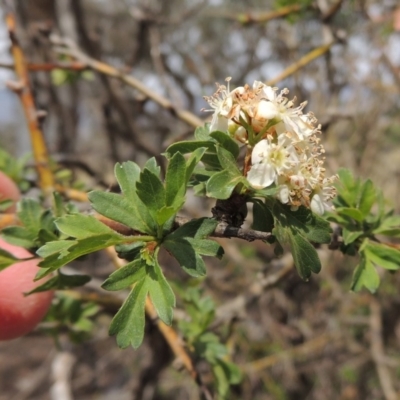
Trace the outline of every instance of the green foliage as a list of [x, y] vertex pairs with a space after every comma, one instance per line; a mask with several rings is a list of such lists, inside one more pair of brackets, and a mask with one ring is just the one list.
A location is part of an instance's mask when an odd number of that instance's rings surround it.
[[82, 71], [76, 71], [61, 69], [56, 68], [51, 71], [51, 78], [52, 82], [55, 86], [70, 85], [76, 83], [80, 79], [82, 79], [90, 81], [94, 80], [94, 76], [92, 71], [88, 70]]
[[42, 292], [50, 290], [63, 290], [76, 287], [83, 286], [91, 280], [91, 277], [86, 275], [64, 275], [61, 271], [57, 271], [57, 275], [53, 277], [29, 292], [25, 294], [30, 296], [30, 294]]
[[14, 245], [24, 247], [34, 252], [39, 247], [48, 241], [57, 239], [56, 230], [54, 223], [54, 216], [50, 210], [45, 210], [40, 204], [40, 203], [32, 199], [27, 198], [21, 200], [18, 205], [17, 216], [23, 226], [15, 226], [7, 227], [2, 230], [2, 237], [8, 242]]
[[301, 278], [305, 280], [309, 279], [312, 272], [319, 273], [321, 266], [320, 261], [316, 251], [312, 243], [329, 243], [331, 238], [331, 229], [329, 223], [322, 218], [314, 214], [308, 209], [301, 207], [297, 211], [292, 211], [289, 206], [282, 204], [277, 200], [270, 197], [266, 197], [265, 202], [258, 200], [253, 200], [254, 204], [253, 209], [253, 228], [259, 230], [267, 232], [272, 232], [275, 237], [271, 239], [272, 243], [275, 239], [278, 241], [275, 248], [276, 252], [281, 253], [282, 245], [289, 245], [291, 250], [297, 270]]
[[219, 399], [226, 399], [229, 393], [230, 386], [239, 383], [242, 378], [240, 369], [228, 359], [229, 354], [227, 349], [216, 334], [209, 332], [209, 328], [215, 317], [215, 303], [208, 297], [202, 297], [198, 288], [189, 288], [184, 291], [183, 296], [186, 311], [191, 319], [179, 321], [179, 327], [184, 336], [187, 343], [194, 353], [197, 358], [204, 359], [208, 361], [215, 379], [215, 385]]
[[84, 303], [80, 300], [58, 292], [56, 298], [53, 302], [51, 307], [45, 318], [44, 322], [41, 326], [41, 330], [54, 337], [57, 343], [59, 337], [63, 334], [67, 333], [70, 340], [76, 343], [81, 343], [89, 339], [94, 328], [93, 317], [99, 312], [100, 307], [94, 303], [90, 302]]
[[[121, 290], [131, 286], [131, 292], [111, 323], [110, 334], [116, 334], [119, 347], [126, 347], [131, 344], [135, 348], [139, 346], [143, 339], [145, 316], [145, 297], [149, 296], [161, 320], [168, 324], [172, 323], [172, 311], [175, 304], [175, 298], [158, 262], [158, 251], [162, 247], [169, 251], [178, 261], [186, 272], [194, 276], [205, 275], [205, 266], [202, 256], [222, 256], [223, 250], [216, 242], [206, 239], [216, 227], [217, 221], [207, 218], [191, 221], [176, 230], [173, 225], [175, 215], [184, 204], [186, 188], [191, 173], [205, 152], [205, 148], [198, 148], [187, 161], [180, 152], [175, 152], [170, 158], [164, 181], [160, 179], [160, 169], [154, 159], [149, 160], [142, 171], [135, 163], [131, 162], [116, 165], [115, 172], [122, 193], [118, 194], [93, 191], [89, 195], [93, 208], [106, 217], [126, 225], [132, 229], [132, 236], [124, 236], [116, 232], [92, 216], [64, 212], [57, 197], [54, 208], [58, 218], [52, 218], [54, 239], [48, 240], [36, 253], [43, 258], [39, 265], [41, 269], [36, 278], [39, 279], [57, 270], [64, 265], [78, 258], [110, 246], [117, 246], [120, 255], [124, 256], [130, 262], [105, 280], [103, 288], [107, 290]], [[60, 273], [35, 290], [56, 289], [81, 285], [83, 277], [67, 277]], [[30, 206], [37, 208], [36, 213], [23, 213], [25, 229], [37, 232], [41, 225], [32, 216], [39, 212], [38, 204]]]
[[390, 240], [394, 238], [400, 238], [400, 216], [394, 216], [392, 210], [387, 211], [382, 192], [378, 190], [370, 180], [355, 179], [349, 171], [343, 169], [339, 171], [339, 182], [337, 186], [338, 194], [334, 201], [335, 213], [330, 213], [327, 219], [340, 225], [342, 229], [343, 242], [341, 249], [343, 253], [351, 255], [359, 254], [360, 261], [353, 274], [352, 289], [357, 291], [364, 287], [373, 292], [379, 287], [379, 276], [375, 268], [378, 266], [390, 270], [398, 270], [400, 266], [400, 251], [398, 245], [380, 242]]
[[197, 277], [205, 275], [205, 265], [201, 255], [212, 256], [221, 258], [223, 254], [223, 250], [219, 244], [211, 240], [205, 238], [214, 231], [217, 224], [216, 220], [205, 218], [196, 220], [192, 220], [166, 236], [162, 246], [174, 256], [185, 271], [192, 276]]
[[103, 287], [108, 290], [117, 290], [133, 285], [131, 292], [118, 312], [113, 319], [110, 328], [110, 335], [117, 335], [117, 343], [121, 348], [125, 348], [131, 345], [135, 348], [139, 347], [143, 339], [145, 320], [145, 314], [144, 307], [148, 294], [161, 320], [169, 325], [172, 323], [173, 309], [175, 305], [175, 297], [170, 286], [169, 286], [155, 257], [149, 265], [145, 260], [139, 259], [127, 265], [119, 271], [114, 272], [104, 283]]
[[31, 186], [24, 176], [26, 171], [26, 165], [30, 158], [30, 154], [20, 158], [15, 158], [13, 157], [3, 149], [0, 146], [0, 170], [10, 177], [18, 186], [21, 191], [24, 192]]
[[[359, 262], [354, 271], [351, 288], [356, 291], [364, 287], [374, 292], [380, 284], [376, 266], [393, 271], [400, 268], [400, 252], [397, 246], [381, 240], [385, 236], [392, 239], [400, 237], [400, 217], [386, 210], [382, 193], [378, 191], [370, 180], [364, 182], [356, 179], [346, 170], [339, 171], [338, 195], [335, 201], [336, 210], [323, 218], [302, 206], [295, 210], [277, 200], [275, 186], [257, 191], [250, 186], [238, 165], [240, 148], [227, 132], [210, 132], [207, 125], [196, 130], [194, 141], [179, 142], [170, 146], [165, 153], [168, 162], [164, 178], [155, 158], [148, 160], [142, 169], [131, 161], [115, 164], [115, 175], [121, 190], [120, 194], [95, 190], [88, 194], [93, 209], [110, 221], [80, 213], [55, 192], [52, 208], [47, 211], [37, 200], [25, 199], [19, 203], [18, 214], [21, 225], [3, 229], [3, 237], [10, 243], [25, 247], [42, 257], [36, 280], [53, 273], [51, 278], [27, 294], [51, 290], [63, 290], [83, 285], [91, 278], [84, 275], [66, 275], [59, 269], [71, 261], [114, 245], [118, 254], [127, 263], [106, 278], [101, 288], [110, 291], [130, 290], [123, 304], [113, 318], [109, 330], [121, 348], [132, 346], [136, 348], [142, 343], [144, 334], [146, 302], [151, 301], [160, 319], [168, 325], [172, 325], [175, 296], [159, 262], [159, 250], [163, 249], [176, 259], [183, 270], [192, 277], [198, 278], [206, 275], [205, 256], [221, 258], [225, 252], [218, 243], [209, 239], [220, 222], [240, 227], [247, 213], [248, 203], [252, 203], [253, 229], [271, 234], [266, 242], [274, 244], [275, 255], [281, 255], [288, 246], [301, 279], [308, 280], [312, 274], [320, 271], [321, 263], [314, 245], [330, 242], [332, 233], [329, 221], [341, 225], [343, 239], [341, 250], [347, 254], [358, 254]], [[229, 359], [228, 351], [215, 331], [209, 332], [215, 317], [215, 306], [210, 298], [203, 297], [197, 288], [185, 288], [181, 293], [186, 314], [190, 317], [177, 323], [189, 348], [197, 359], [203, 359], [208, 362], [215, 380], [216, 391], [220, 399], [228, 399], [230, 387], [241, 380], [241, 372]], [[91, 317], [98, 311], [97, 307], [61, 295], [47, 318], [53, 325], [47, 331], [56, 337], [66, 327], [71, 339], [79, 341], [87, 338], [92, 325]], [[176, 216], [185, 204], [187, 187], [192, 187], [196, 194], [217, 199], [213, 214], [216, 218], [197, 218], [179, 226]], [[18, 260], [7, 252], [0, 249], [0, 271]], [[127, 226], [129, 234], [122, 235], [113, 229], [114, 221]]]
[[18, 258], [14, 256], [10, 253], [7, 251], [0, 248], [0, 271], [15, 263], [18, 259]]

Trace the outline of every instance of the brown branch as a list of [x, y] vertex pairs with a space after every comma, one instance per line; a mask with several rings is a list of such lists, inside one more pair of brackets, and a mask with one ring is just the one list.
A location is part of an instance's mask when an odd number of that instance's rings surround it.
[[95, 59], [82, 52], [72, 40], [63, 39], [55, 35], [51, 35], [51, 39], [57, 51], [63, 54], [67, 54], [75, 59], [79, 62], [100, 73], [117, 79], [129, 86], [133, 87], [145, 96], [173, 114], [183, 121], [192, 126], [195, 127], [203, 125], [203, 120], [199, 118], [191, 112], [178, 108], [170, 101], [164, 97], [156, 93], [147, 87], [139, 80], [130, 75], [125, 73], [118, 69], [110, 65]]
[[15, 84], [13, 90], [19, 95], [24, 111], [30, 134], [33, 152], [36, 164], [36, 168], [39, 176], [39, 185], [45, 194], [49, 194], [52, 190], [54, 186], [54, 178], [52, 172], [49, 167], [49, 159], [47, 150], [42, 131], [39, 124], [38, 116], [38, 112], [35, 106], [32, 92], [30, 85], [29, 76], [23, 51], [18, 41], [16, 34], [16, 20], [15, 16], [11, 11], [7, 10], [6, 18], [6, 22], [11, 42], [11, 51], [14, 61], [15, 72], [18, 79], [18, 88]]
[[310, 52], [288, 67], [281, 73], [276, 77], [266, 82], [267, 85], [272, 86], [297, 72], [297, 71], [317, 58], [323, 55], [330, 50], [330, 49], [335, 42], [330, 43], [326, 44], [315, 49]]
[[290, 14], [299, 11], [305, 7], [299, 4], [292, 4], [294, 5], [285, 6], [273, 11], [268, 11], [262, 12], [262, 11], [243, 13], [233, 13], [219, 12], [215, 10], [207, 12], [207, 16], [217, 18], [222, 18], [231, 20], [236, 21], [244, 25], [267, 22], [271, 20], [285, 17]]
[[327, 332], [308, 341], [302, 344], [275, 354], [270, 355], [249, 363], [245, 365], [244, 369], [249, 372], [257, 371], [257, 372], [271, 367], [285, 360], [289, 357], [300, 358], [309, 357], [307, 358], [315, 357], [316, 354], [322, 352], [327, 345], [342, 341], [343, 338], [340, 332]]
[[[41, 71], [46, 72], [50, 72], [56, 69], [68, 70], [73, 71], [80, 72], [89, 69], [88, 65], [78, 62], [68, 62], [46, 63], [33, 63], [27, 62], [26, 67], [29, 71], [34, 72]], [[11, 69], [15, 69], [15, 65], [11, 63], [0, 63], [0, 68]]]
[[[214, 237], [225, 238], [232, 238], [234, 237], [245, 240], [250, 242], [256, 240], [266, 240], [272, 236], [272, 234], [268, 232], [265, 232], [248, 229], [244, 229], [231, 226], [224, 223], [219, 223], [212, 234], [210, 236]], [[175, 227], [177, 228], [191, 221], [189, 218], [181, 217], [177, 216], [175, 219]]]
[[324, 12], [321, 18], [322, 22], [327, 23], [329, 23], [336, 14], [340, 9], [342, 5], [343, 1], [344, 0], [338, 0], [333, 4], [332, 4], [330, 8], [328, 8], [326, 12]]
[[372, 359], [374, 361], [378, 376], [383, 393], [386, 400], [394, 400], [399, 399], [399, 394], [396, 393], [393, 383], [391, 379], [390, 372], [385, 363], [385, 352], [383, 338], [381, 308], [379, 303], [374, 296], [370, 296], [370, 342]]

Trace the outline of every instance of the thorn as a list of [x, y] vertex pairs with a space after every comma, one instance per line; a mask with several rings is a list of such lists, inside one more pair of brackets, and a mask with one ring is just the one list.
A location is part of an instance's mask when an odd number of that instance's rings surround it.
[[36, 112], [36, 116], [39, 123], [43, 122], [45, 118], [46, 118], [48, 113], [46, 112], [48, 111], [43, 110], [39, 110]]
[[16, 81], [8, 80], [6, 83], [7, 88], [13, 91], [18, 94], [20, 94], [23, 90], [25, 86], [24, 82], [20, 80]]

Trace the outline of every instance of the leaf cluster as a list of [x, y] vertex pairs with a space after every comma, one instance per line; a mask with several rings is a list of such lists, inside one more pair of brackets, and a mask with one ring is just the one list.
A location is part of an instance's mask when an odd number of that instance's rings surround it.
[[94, 326], [93, 318], [100, 310], [99, 306], [92, 302], [83, 303], [79, 300], [63, 294], [60, 292], [52, 303], [51, 307], [46, 316], [42, 326], [42, 330], [54, 338], [58, 343], [58, 339], [61, 333], [66, 333], [71, 341], [75, 343], [81, 343], [89, 339]]
[[[186, 160], [178, 151], [170, 158], [164, 181], [160, 178], [160, 169], [154, 159], [148, 160], [142, 171], [133, 161], [115, 165], [115, 174], [121, 189], [121, 194], [93, 191], [88, 195], [94, 209], [108, 219], [124, 224], [131, 229], [132, 234], [127, 236], [120, 234], [101, 222], [93, 216], [74, 213], [64, 213], [51, 221], [56, 233], [38, 249], [37, 254], [43, 258], [39, 265], [43, 269], [37, 274], [37, 279], [59, 270], [64, 265], [78, 258], [110, 246], [116, 246], [119, 252], [128, 262], [125, 266], [111, 274], [104, 282], [103, 288], [107, 290], [122, 290], [130, 287], [130, 293], [111, 323], [110, 334], [116, 334], [119, 347], [138, 347], [143, 339], [145, 319], [145, 302], [149, 296], [161, 320], [168, 324], [172, 324], [172, 312], [175, 305], [175, 297], [158, 262], [159, 249], [164, 248], [174, 257], [188, 274], [197, 277], [205, 275], [205, 265], [202, 256], [211, 256], [222, 257], [222, 248], [215, 242], [206, 238], [215, 230], [217, 221], [209, 218], [194, 220], [178, 228], [174, 224], [176, 214], [184, 204], [187, 184], [189, 178], [199, 158], [197, 152]], [[82, 284], [84, 277], [71, 277], [60, 273], [35, 290], [58, 289]]]
[[208, 361], [211, 367], [215, 382], [216, 391], [221, 399], [225, 399], [229, 393], [230, 386], [239, 383], [242, 377], [240, 370], [233, 362], [229, 361], [227, 348], [216, 334], [210, 331], [210, 325], [214, 321], [215, 313], [215, 305], [210, 297], [202, 297], [199, 289], [194, 287], [185, 290], [182, 297], [189, 319], [179, 321], [179, 327], [189, 347], [197, 359], [204, 359]]
[[357, 291], [364, 287], [373, 292], [379, 287], [380, 279], [376, 267], [380, 267], [392, 271], [398, 270], [400, 266], [400, 246], [390, 241], [400, 238], [400, 216], [395, 216], [393, 210], [387, 210], [382, 192], [376, 188], [372, 181], [368, 179], [364, 181], [354, 178], [350, 171], [342, 169], [338, 172], [339, 180], [337, 187], [338, 194], [334, 201], [335, 212], [329, 214], [328, 219], [341, 227], [343, 242], [340, 248], [343, 253], [350, 255], [359, 255], [359, 262], [355, 269], [351, 286], [353, 290]]

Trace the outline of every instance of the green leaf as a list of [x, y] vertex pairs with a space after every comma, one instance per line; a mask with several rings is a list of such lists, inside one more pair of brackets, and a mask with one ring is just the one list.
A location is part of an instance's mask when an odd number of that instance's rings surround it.
[[359, 203], [359, 209], [363, 215], [364, 217], [368, 215], [372, 207], [376, 200], [376, 190], [372, 181], [368, 179], [361, 187], [361, 189], [359, 193], [360, 198]]
[[214, 362], [216, 363], [212, 363], [212, 371], [216, 381], [216, 386], [219, 397], [220, 398], [224, 399], [227, 395], [229, 392], [229, 382], [228, 378], [226, 374], [226, 371], [223, 366], [220, 362], [220, 360], [218, 360]]
[[166, 153], [168, 157], [172, 157], [175, 153], [179, 152], [182, 154], [192, 153], [193, 152], [197, 149], [202, 148], [206, 148], [209, 150], [213, 150], [215, 147], [215, 143], [205, 140], [206, 141], [201, 140], [203, 141], [185, 141], [177, 142], [173, 144], [167, 148]]
[[217, 149], [217, 153], [218, 159], [222, 167], [222, 168], [231, 173], [232, 176], [242, 176], [241, 172], [238, 167], [238, 165], [235, 157], [228, 151], [222, 147], [221, 146], [217, 146], [216, 151]]
[[201, 160], [204, 154], [207, 149], [203, 147], [196, 149], [190, 156], [186, 163], [186, 184], [188, 183], [193, 173], [195, 168], [197, 165]]
[[198, 239], [202, 239], [208, 237], [212, 233], [213, 233], [218, 224], [218, 221], [212, 218], [208, 218], [204, 218], [196, 219], [191, 220], [177, 229], [169, 235], [168, 235], [166, 239], [184, 238], [188, 237]]
[[345, 228], [343, 228], [343, 239], [345, 246], [354, 242], [364, 234], [364, 231], [351, 231]]
[[331, 233], [332, 231], [329, 222], [317, 215], [313, 213], [309, 209], [302, 207], [295, 211], [290, 210], [290, 206], [282, 204], [277, 199], [266, 198], [266, 204], [273, 214], [275, 221], [278, 221], [280, 225], [291, 228], [293, 230], [297, 231], [310, 241], [317, 243], [329, 243], [331, 239]]
[[157, 261], [153, 264], [151, 272], [148, 277], [149, 293], [152, 302], [161, 320], [168, 325], [171, 325], [173, 316], [173, 309], [175, 306], [175, 296], [170, 286], [165, 278], [163, 273]]
[[16, 226], [5, 227], [1, 232], [2, 236], [7, 242], [11, 244], [29, 249], [35, 247], [35, 240], [38, 233], [33, 233], [24, 227]]
[[185, 159], [181, 153], [177, 152], [169, 161], [166, 173], [165, 182], [165, 201], [166, 205], [173, 208], [176, 212], [180, 209], [183, 204], [185, 200], [186, 184], [186, 163]]
[[64, 215], [66, 213], [65, 210], [62, 197], [60, 193], [56, 192], [53, 192], [53, 205], [54, 217], [60, 217]]
[[239, 155], [239, 149], [240, 151], [238, 144], [226, 133], [218, 131], [214, 131], [209, 135], [214, 139], [226, 150], [236, 159]]
[[368, 260], [381, 267], [390, 270], [396, 270], [400, 269], [400, 250], [389, 246], [385, 244], [377, 243], [372, 242], [367, 240], [360, 250], [364, 252], [365, 256]]
[[195, 129], [194, 136], [197, 141], [208, 141], [210, 137], [209, 127], [210, 125], [211, 124], [207, 123], [203, 126], [198, 127]]
[[137, 189], [137, 193], [139, 197], [142, 201], [147, 206], [148, 210], [152, 216], [156, 219], [157, 212], [166, 205], [166, 195], [164, 187], [160, 179], [155, 174], [151, 172], [147, 169], [144, 169], [140, 176], [140, 181], [136, 184]]
[[25, 228], [31, 233], [36, 235], [41, 228], [41, 217], [43, 210], [40, 204], [36, 201], [32, 199], [26, 198], [20, 201], [18, 205], [19, 209], [17, 213], [19, 219], [22, 223]]
[[177, 211], [174, 207], [165, 207], [165, 206], [156, 211], [155, 218], [155, 219], [158, 225], [162, 226], [163, 225], [175, 215]]
[[143, 248], [144, 244], [143, 242], [135, 242], [131, 243], [124, 243], [116, 245], [115, 249], [117, 253], [119, 258], [122, 258], [129, 261], [132, 261], [140, 257], [140, 252]]
[[2, 198], [1, 194], [0, 197], [0, 211], [2, 212], [6, 210], [12, 206], [13, 206], [14, 202], [13, 200], [3, 199]]
[[143, 169], [147, 169], [148, 170], [157, 177], [160, 178], [160, 167], [157, 163], [157, 161], [155, 157], [153, 157], [146, 161]]
[[66, 275], [59, 273], [58, 275], [46, 281], [46, 282], [27, 293], [24, 295], [30, 295], [30, 294], [42, 292], [52, 290], [64, 290], [70, 288], [78, 287], [84, 285], [91, 280], [91, 277], [87, 275]]
[[145, 312], [144, 310], [146, 298], [148, 291], [148, 286], [145, 277], [143, 279], [137, 282], [122, 306], [113, 319], [110, 326], [109, 333], [111, 335], [117, 335], [117, 343], [120, 348], [126, 348], [131, 344], [134, 348], [138, 348], [143, 340], [145, 320]]
[[15, 263], [18, 259], [10, 253], [5, 250], [0, 248], [0, 271]]
[[92, 216], [88, 215], [78, 214], [74, 214], [72, 215], [67, 215], [63, 217], [56, 219], [55, 223], [58, 229], [63, 233], [68, 236], [80, 239], [93, 236], [97, 236], [102, 234], [106, 234], [120, 238], [123, 237], [122, 236]]
[[360, 262], [357, 266], [354, 272], [351, 286], [351, 290], [356, 291], [360, 291], [364, 285], [370, 292], [374, 293], [379, 286], [380, 282], [380, 279], [378, 274], [372, 263], [365, 257], [361, 256]]
[[338, 172], [339, 179], [336, 185], [338, 192], [338, 196], [334, 200], [334, 205], [340, 207], [356, 207], [359, 194], [359, 181], [355, 180], [353, 176], [349, 170], [345, 169], [340, 169]]
[[163, 247], [173, 255], [179, 263], [184, 270], [190, 275], [194, 277], [200, 277], [205, 275], [206, 271], [204, 262], [199, 254], [195, 250], [192, 245], [189, 241], [183, 238], [172, 239], [168, 239], [163, 242]]
[[341, 215], [347, 216], [357, 221], [358, 222], [362, 222], [365, 218], [361, 211], [355, 208], [348, 208], [342, 207], [337, 210], [338, 214]]
[[388, 236], [393, 236], [395, 237], [400, 236], [400, 216], [395, 215], [397, 216], [390, 216], [384, 219], [383, 220], [379, 226], [375, 229], [373, 231], [374, 234], [380, 234]]
[[274, 184], [272, 187], [270, 187], [262, 189], [256, 189], [258, 190], [253, 189], [254, 196], [263, 197], [274, 196], [276, 195], [278, 191], [277, 186], [276, 188]]
[[[39, 263], [39, 266], [43, 268], [43, 270], [39, 272], [35, 279], [35, 281], [47, 275], [51, 272], [72, 261], [79, 257], [105, 248], [111, 246], [112, 246], [127, 240], [123, 237], [111, 236], [108, 234], [102, 234], [100, 235], [86, 238], [75, 241], [73, 245], [68, 248], [68, 253], [64, 250], [59, 254], [52, 254]], [[39, 249], [39, 253], [43, 250]]]
[[289, 231], [289, 241], [291, 248], [291, 250], [296, 268], [300, 276], [304, 280], [308, 280], [312, 273], [310, 272], [319, 273], [321, 268], [321, 263], [319, 259], [318, 255], [314, 247], [302, 235], [298, 234], [293, 234]]
[[138, 199], [136, 191], [136, 184], [139, 179], [140, 173], [141, 172], [139, 167], [135, 162], [129, 161], [121, 164], [119, 163], [115, 164], [114, 172], [122, 192], [125, 197], [132, 203], [137, 203]]
[[78, 243], [76, 240], [60, 240], [56, 241], [52, 241], [47, 243], [40, 248], [36, 252], [40, 257], [45, 258], [56, 254], [62, 256], [63, 256], [67, 255], [71, 246]]
[[346, 188], [351, 188], [355, 187], [356, 183], [356, 182], [350, 170], [344, 168], [340, 168], [338, 172], [339, 180], [343, 186], [348, 187]]
[[221, 170], [221, 166], [217, 154], [208, 152], [207, 152], [203, 155], [202, 160], [202, 162], [207, 169], [213, 170], [217, 170], [217, 171]]
[[111, 219], [121, 223], [129, 227], [138, 232], [153, 234], [155, 230], [153, 222], [146, 208], [138, 197], [136, 202], [129, 201], [126, 197], [114, 193], [110, 193], [99, 191], [93, 191], [89, 193], [89, 198], [94, 209], [101, 214]]
[[232, 175], [229, 171], [225, 170], [216, 173], [209, 179], [206, 185], [207, 195], [209, 197], [220, 199], [228, 199], [231, 195], [233, 191], [238, 184], [243, 181], [243, 177], [239, 175], [239, 176]]
[[102, 288], [109, 291], [116, 291], [124, 289], [145, 278], [147, 273], [146, 268], [146, 264], [144, 260], [140, 259], [137, 259], [127, 264], [121, 268], [112, 273], [105, 281], [102, 285]]
[[212, 240], [202, 239], [194, 239], [187, 237], [186, 239], [192, 246], [195, 251], [200, 254], [206, 256], [212, 256], [221, 259], [224, 253], [223, 248], [216, 242]]
[[272, 232], [274, 225], [274, 220], [271, 212], [267, 206], [263, 202], [259, 201], [253, 201], [253, 218], [252, 229], [265, 232]]

